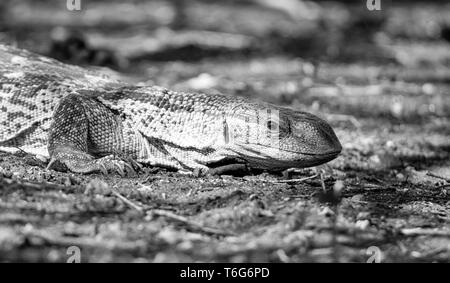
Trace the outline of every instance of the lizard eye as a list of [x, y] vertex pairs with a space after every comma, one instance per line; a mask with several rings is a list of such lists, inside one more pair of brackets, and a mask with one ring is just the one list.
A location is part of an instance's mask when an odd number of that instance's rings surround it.
[[272, 121], [274, 120], [271, 120], [267, 121], [267, 129], [271, 131], [279, 129], [279, 127], [277, 123], [278, 122]]

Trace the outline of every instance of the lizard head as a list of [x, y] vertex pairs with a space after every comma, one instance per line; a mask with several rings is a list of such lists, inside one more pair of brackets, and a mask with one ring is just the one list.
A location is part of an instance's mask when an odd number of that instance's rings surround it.
[[273, 171], [278, 171], [290, 168], [301, 168], [319, 165], [335, 159], [341, 151], [342, 147], [335, 133], [329, 124], [318, 117], [308, 113], [263, 104], [247, 104], [234, 107], [231, 117], [227, 122], [227, 128], [225, 132], [231, 149], [238, 158], [248, 163], [251, 167]]

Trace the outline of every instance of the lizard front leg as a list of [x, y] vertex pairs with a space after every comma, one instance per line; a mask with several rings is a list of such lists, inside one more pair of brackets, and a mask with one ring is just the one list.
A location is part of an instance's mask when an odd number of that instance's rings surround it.
[[[102, 172], [106, 174], [109, 171], [116, 171], [124, 176], [126, 170], [130, 171], [134, 171], [133, 167], [113, 153], [120, 150], [119, 135], [121, 134], [119, 130], [119, 124], [115, 116], [103, 105], [91, 98], [80, 95], [72, 94], [61, 100], [53, 115], [53, 120], [50, 129], [48, 144], [48, 149], [51, 159], [48, 169], [57, 161], [67, 166], [69, 170], [78, 173]], [[107, 156], [95, 158], [100, 153]]]

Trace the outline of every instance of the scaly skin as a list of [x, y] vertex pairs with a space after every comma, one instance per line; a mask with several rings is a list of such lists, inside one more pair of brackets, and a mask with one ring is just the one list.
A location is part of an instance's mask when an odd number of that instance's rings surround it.
[[184, 170], [196, 170], [207, 171], [212, 164], [226, 160], [246, 164], [250, 167], [275, 171], [294, 167], [299, 168], [318, 165], [336, 158], [341, 150], [341, 146], [333, 130], [326, 122], [311, 114], [232, 96], [183, 93], [176, 93], [160, 87], [135, 87], [101, 76], [78, 67], [67, 65], [51, 59], [0, 44], [0, 147], [4, 149], [21, 147], [25, 151], [50, 156], [50, 167], [55, 161], [64, 164], [72, 171], [82, 173], [113, 170], [123, 173], [126, 168], [146, 164]]

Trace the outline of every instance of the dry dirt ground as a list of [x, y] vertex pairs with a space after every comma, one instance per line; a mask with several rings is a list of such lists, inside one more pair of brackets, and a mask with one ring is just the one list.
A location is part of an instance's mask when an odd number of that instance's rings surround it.
[[[378, 260], [385, 262], [450, 262], [450, 46], [445, 37], [449, 17], [441, 5], [392, 6], [384, 15], [367, 21], [367, 13], [356, 19], [351, 7], [336, 3], [323, 6], [322, 25], [316, 25], [317, 19], [308, 19], [311, 30], [325, 29], [311, 33], [303, 21], [297, 35], [299, 22], [289, 19], [281, 12], [262, 7], [228, 5], [196, 1], [187, 10], [183, 29], [172, 28], [162, 12], [174, 7], [159, 1], [161, 9], [143, 29], [140, 16], [147, 4], [126, 10], [135, 17], [107, 18], [102, 22], [77, 21], [68, 16], [58, 16], [59, 7], [42, 5], [32, 8], [27, 5], [4, 4], [3, 13], [14, 16], [15, 26], [8, 20], [3, 21], [2, 41], [12, 42], [58, 58], [43, 38], [49, 26], [83, 26], [93, 50], [108, 50], [114, 58], [105, 64], [116, 71], [100, 69], [128, 81], [162, 85], [177, 90], [215, 91], [257, 98], [314, 113], [326, 119], [334, 128], [344, 148], [340, 157], [324, 166], [296, 171], [280, 176], [266, 173], [243, 176], [224, 175], [198, 178], [148, 166], [136, 176], [103, 175], [99, 174], [82, 175], [45, 169], [45, 159], [20, 152], [13, 154], [0, 152], [0, 261], [26, 261], [65, 262], [70, 256], [69, 246], [79, 247], [83, 262], [188, 262], [192, 261], [237, 262], [364, 262]], [[115, 27], [108, 20], [119, 18], [132, 29], [111, 34], [97, 26]], [[159, 33], [171, 32], [171, 40], [141, 31], [165, 24], [169, 26]], [[58, 57], [73, 63], [92, 65], [91, 61], [62, 52]], [[118, 44], [134, 31], [140, 42], [148, 40], [144, 46]], [[108, 3], [110, 14], [122, 12], [124, 7]], [[265, 21], [248, 16], [256, 10], [265, 14]], [[101, 14], [103, 2], [94, 0], [93, 9]], [[213, 15], [215, 5], [222, 5], [220, 11]], [[30, 17], [29, 10], [43, 17]], [[199, 34], [200, 28], [206, 26], [208, 31]]]

